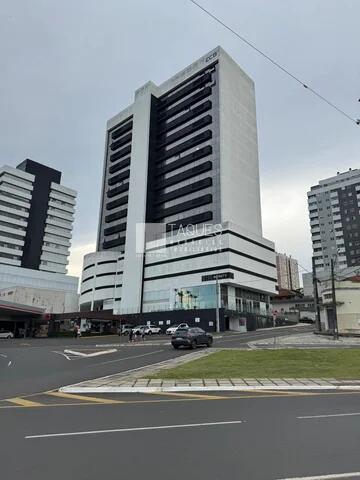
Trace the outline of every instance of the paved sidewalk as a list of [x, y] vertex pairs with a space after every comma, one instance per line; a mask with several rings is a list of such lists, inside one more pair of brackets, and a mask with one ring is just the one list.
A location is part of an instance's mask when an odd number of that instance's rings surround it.
[[228, 378], [194, 379], [168, 380], [143, 378], [119, 378], [117, 375], [103, 378], [61, 388], [60, 391], [68, 393], [151, 393], [191, 391], [243, 391], [306, 390], [360, 390], [360, 380], [341, 380], [326, 378]]
[[314, 333], [305, 333], [301, 334], [278, 337], [277, 336], [274, 342], [274, 338], [261, 339], [248, 342], [250, 348], [292, 348], [325, 348], [323, 347], [332, 348], [360, 348], [360, 337], [341, 337], [337, 340], [334, 340], [332, 336], [315, 335]]

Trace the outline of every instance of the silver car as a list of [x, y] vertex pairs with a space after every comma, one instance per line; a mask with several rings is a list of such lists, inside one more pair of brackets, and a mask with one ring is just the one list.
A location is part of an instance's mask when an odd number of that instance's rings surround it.
[[14, 334], [12, 332], [8, 331], [0, 331], [0, 338], [4, 338], [9, 339], [14, 338]]

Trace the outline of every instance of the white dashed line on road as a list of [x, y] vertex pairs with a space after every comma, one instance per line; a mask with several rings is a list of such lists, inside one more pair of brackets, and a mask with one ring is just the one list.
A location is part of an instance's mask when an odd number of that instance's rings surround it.
[[331, 414], [316, 415], [302, 416], [297, 417], [297, 419], [318, 419], [325, 418], [340, 417], [355, 416], [359, 416], [360, 414], [360, 412], [355, 412], [351, 413], [347, 413]]
[[345, 479], [356, 478], [360, 478], [360, 472], [353, 472], [351, 473], [333, 474], [316, 476], [296, 477], [292, 477], [280, 479], [277, 480], [328, 480]]
[[35, 439], [44, 438], [61, 437], [78, 436], [87, 435], [104, 434], [113, 433], [132, 432], [141, 431], [162, 430], [166, 430], [182, 428], [186, 428], [207, 427], [212, 426], [231, 425], [240, 424], [244, 422], [240, 420], [234, 421], [215, 422], [199, 423], [189, 424], [171, 425], [155, 426], [145, 427], [125, 428], [102, 430], [83, 431], [77, 432], [60, 433], [37, 435], [33, 435], [25, 436], [25, 439]]

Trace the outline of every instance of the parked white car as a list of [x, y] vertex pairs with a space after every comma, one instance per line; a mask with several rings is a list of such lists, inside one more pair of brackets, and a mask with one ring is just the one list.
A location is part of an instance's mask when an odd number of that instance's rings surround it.
[[135, 327], [132, 330], [133, 334], [138, 335], [139, 335], [143, 332], [141, 331], [147, 327], [147, 325], [139, 325]]
[[178, 328], [183, 329], [189, 328], [189, 325], [186, 323], [181, 323], [181, 324], [169, 327], [166, 331], [166, 334], [169, 335], [173, 335]]
[[136, 334], [141, 334], [143, 330], [146, 335], [158, 334], [161, 334], [162, 332], [161, 328], [156, 326], [157, 325], [140, 325], [133, 328], [133, 333]]
[[14, 334], [12, 332], [8, 331], [0, 331], [0, 338], [5, 338], [7, 339], [14, 338]]
[[161, 334], [162, 332], [161, 328], [155, 325], [148, 325], [145, 329], [145, 333], [149, 335], [154, 334]]

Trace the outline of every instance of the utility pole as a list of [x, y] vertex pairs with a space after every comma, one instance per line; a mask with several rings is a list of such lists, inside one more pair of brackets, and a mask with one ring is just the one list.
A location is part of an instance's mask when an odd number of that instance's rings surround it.
[[331, 260], [331, 274], [332, 294], [333, 315], [334, 323], [334, 340], [338, 340], [338, 329], [337, 314], [336, 299], [335, 282], [334, 263], [335, 263], [333, 257]]
[[316, 275], [315, 257], [312, 257], [312, 270], [313, 280], [314, 300], [314, 306], [315, 308], [316, 322], [317, 329], [320, 333], [321, 329], [320, 310], [319, 304], [318, 287], [318, 281]]

